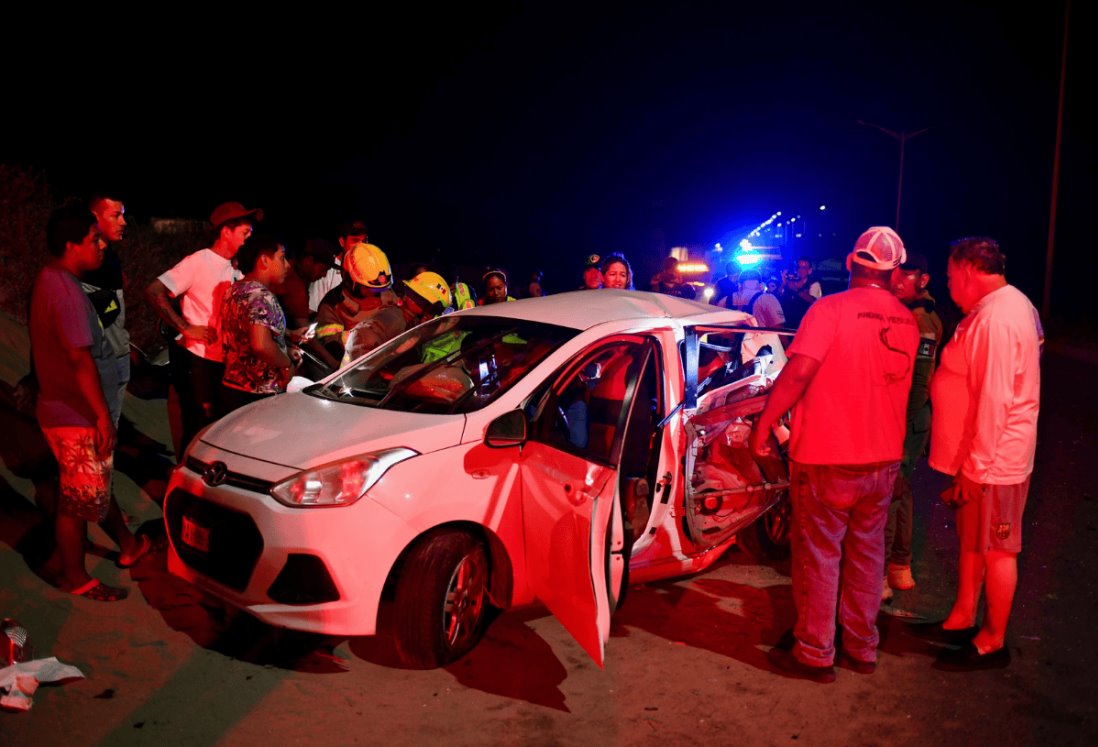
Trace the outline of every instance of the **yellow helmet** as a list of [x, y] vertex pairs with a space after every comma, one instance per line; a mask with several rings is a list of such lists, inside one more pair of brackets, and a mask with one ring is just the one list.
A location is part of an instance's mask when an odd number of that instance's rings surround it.
[[442, 313], [442, 310], [452, 305], [452, 297], [450, 288], [444, 278], [435, 272], [426, 271], [420, 273], [410, 280], [403, 281], [407, 288], [423, 299], [429, 304], [438, 307], [435, 312], [437, 314]]
[[371, 288], [382, 289], [392, 287], [392, 275], [390, 263], [384, 252], [376, 245], [365, 243], [357, 243], [346, 252], [343, 261], [343, 268], [354, 283]]

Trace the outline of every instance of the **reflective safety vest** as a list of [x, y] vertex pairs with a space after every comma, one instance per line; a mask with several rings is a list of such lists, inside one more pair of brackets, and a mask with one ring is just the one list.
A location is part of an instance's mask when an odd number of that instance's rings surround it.
[[423, 344], [420, 349], [422, 363], [430, 363], [443, 358], [459, 350], [462, 342], [469, 333], [468, 331], [454, 331], [431, 340]]
[[471, 290], [467, 284], [463, 282], [458, 282], [452, 285], [454, 303], [455, 309], [459, 311], [465, 309], [473, 308], [477, 305], [473, 299]]

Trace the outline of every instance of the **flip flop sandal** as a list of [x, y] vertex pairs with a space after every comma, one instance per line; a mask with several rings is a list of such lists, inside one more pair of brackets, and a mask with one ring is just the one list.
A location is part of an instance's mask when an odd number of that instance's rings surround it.
[[125, 600], [129, 594], [127, 589], [109, 586], [93, 578], [83, 585], [69, 591], [72, 595], [81, 596], [95, 601], [110, 602]]
[[139, 545], [130, 557], [127, 558], [121, 554], [116, 562], [117, 566], [121, 568], [130, 568], [137, 564], [150, 550], [152, 546], [152, 542], [148, 535], [143, 534], [138, 537]]

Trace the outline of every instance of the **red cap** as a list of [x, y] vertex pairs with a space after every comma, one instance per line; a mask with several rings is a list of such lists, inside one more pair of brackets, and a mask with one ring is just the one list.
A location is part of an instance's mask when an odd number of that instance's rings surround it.
[[226, 202], [217, 206], [212, 212], [210, 218], [211, 224], [216, 228], [221, 226], [228, 222], [243, 218], [251, 218], [256, 222], [262, 221], [263, 214], [261, 209], [256, 209], [248, 210], [240, 202]]

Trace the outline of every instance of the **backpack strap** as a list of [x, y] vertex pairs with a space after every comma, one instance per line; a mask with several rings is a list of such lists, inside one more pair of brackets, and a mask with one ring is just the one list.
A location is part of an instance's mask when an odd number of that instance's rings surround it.
[[754, 294], [744, 308], [745, 312], [749, 314], [753, 314], [753, 308], [758, 298], [766, 292], [765, 290], [761, 290]]

